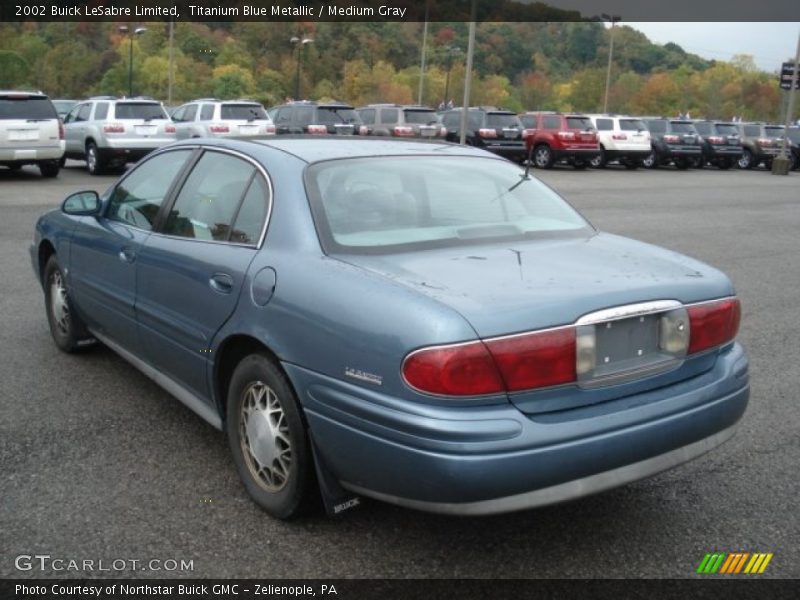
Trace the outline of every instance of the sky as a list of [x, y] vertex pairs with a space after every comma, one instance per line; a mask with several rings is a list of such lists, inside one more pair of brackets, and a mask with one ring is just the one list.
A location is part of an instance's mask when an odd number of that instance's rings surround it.
[[781, 63], [794, 58], [800, 33], [800, 22], [710, 22], [696, 23], [682, 22], [678, 23], [662, 22], [622, 22], [645, 34], [652, 41], [659, 44], [674, 42], [687, 51], [708, 59], [729, 60], [736, 54], [747, 54], [752, 55], [758, 67], [764, 71], [771, 72], [779, 70]]

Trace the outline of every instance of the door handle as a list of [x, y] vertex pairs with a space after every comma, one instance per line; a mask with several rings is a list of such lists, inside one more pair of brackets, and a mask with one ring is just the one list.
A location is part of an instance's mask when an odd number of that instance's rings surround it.
[[133, 263], [135, 259], [135, 253], [132, 249], [128, 248], [122, 248], [119, 253], [118, 256], [121, 261], [128, 263]]
[[212, 289], [220, 293], [229, 294], [233, 289], [233, 279], [230, 275], [223, 273], [216, 273], [209, 279], [209, 284]]

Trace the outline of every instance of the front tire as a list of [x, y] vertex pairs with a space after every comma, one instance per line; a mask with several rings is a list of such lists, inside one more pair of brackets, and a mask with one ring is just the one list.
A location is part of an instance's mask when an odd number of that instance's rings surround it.
[[235, 369], [228, 389], [226, 417], [226, 431], [236, 467], [242, 481], [250, 496], [267, 512], [276, 518], [287, 519], [294, 517], [305, 509], [313, 495], [313, 462], [308, 435], [300, 413], [299, 403], [285, 375], [270, 358], [262, 354], [252, 354], [243, 359]]
[[48, 178], [52, 178], [57, 177], [60, 170], [60, 163], [56, 159], [51, 161], [46, 161], [38, 163], [38, 166], [42, 177]]
[[71, 353], [86, 345], [85, 342], [92, 339], [83, 322], [74, 310], [68, 295], [65, 278], [55, 255], [52, 255], [46, 264], [43, 276], [44, 284], [45, 302], [50, 332], [57, 347], [64, 352]]
[[105, 165], [94, 142], [89, 142], [86, 146], [85, 155], [85, 159], [87, 167], [87, 171], [92, 175], [101, 175], [105, 169]]

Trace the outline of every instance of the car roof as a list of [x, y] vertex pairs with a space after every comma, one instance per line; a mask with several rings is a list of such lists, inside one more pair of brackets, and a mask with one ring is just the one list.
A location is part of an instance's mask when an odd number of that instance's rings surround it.
[[477, 148], [439, 141], [411, 141], [364, 137], [349, 137], [342, 139], [335, 137], [283, 136], [271, 137], [256, 139], [208, 140], [187, 140], [176, 145], [195, 145], [199, 144], [209, 147], [226, 147], [253, 155], [257, 152], [256, 146], [272, 148], [286, 153], [308, 163], [337, 159], [383, 156], [434, 155], [453, 156], [475, 156], [505, 160], [497, 156]]

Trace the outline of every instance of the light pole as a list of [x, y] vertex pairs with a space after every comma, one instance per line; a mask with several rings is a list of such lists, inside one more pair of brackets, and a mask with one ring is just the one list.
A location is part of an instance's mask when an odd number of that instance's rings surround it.
[[294, 36], [289, 40], [292, 45], [296, 46], [297, 57], [296, 58], [295, 92], [295, 100], [300, 100], [300, 71], [301, 67], [300, 64], [302, 47], [303, 48], [314, 41], [312, 38], [305, 37], [301, 38], [297, 36]]
[[600, 16], [606, 21], [611, 22], [610, 35], [610, 40], [608, 60], [607, 73], [603, 108], [603, 112], [607, 114], [608, 108], [608, 103], [610, 84], [613, 53], [614, 41], [614, 35], [615, 23], [621, 20], [620, 16], [614, 15], [609, 15], [604, 13]]
[[129, 38], [129, 71], [128, 76], [129, 82], [129, 97], [133, 97], [133, 40], [134, 36], [141, 35], [147, 31], [147, 28], [143, 27], [138, 27], [131, 31], [129, 27], [125, 25], [118, 27], [118, 30], [122, 33], [128, 34]]
[[451, 46], [447, 46], [445, 49], [446, 78], [444, 96], [443, 102], [447, 105], [449, 98], [449, 90], [451, 70], [456, 55], [460, 54], [461, 51], [459, 47]]

